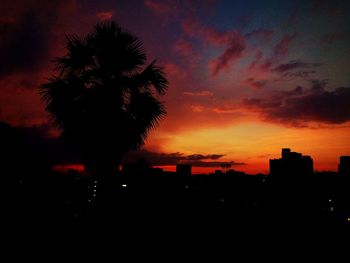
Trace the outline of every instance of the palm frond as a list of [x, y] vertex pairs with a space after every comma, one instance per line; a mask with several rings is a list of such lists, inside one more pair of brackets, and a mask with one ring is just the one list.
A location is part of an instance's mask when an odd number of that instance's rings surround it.
[[61, 57], [57, 57], [52, 60], [56, 64], [56, 69], [60, 71], [60, 76], [67, 72], [71, 72], [72, 73], [82, 71], [94, 64], [93, 57], [93, 51], [85, 40], [73, 35], [70, 36], [66, 36], [67, 43], [66, 48], [68, 52], [65, 56]]
[[67, 53], [63, 56], [54, 59], [57, 74], [41, 85], [39, 93], [46, 104], [46, 110], [49, 114], [52, 122], [62, 130], [62, 134], [68, 138], [79, 147], [89, 160], [96, 159], [101, 159], [101, 155], [106, 159], [114, 157], [119, 159], [124, 153], [132, 148], [138, 148], [143, 144], [150, 130], [157, 126], [166, 113], [163, 103], [158, 100], [154, 94], [164, 95], [168, 87], [168, 82], [162, 68], [156, 65], [156, 60], [144, 67], [147, 58], [141, 41], [137, 38], [123, 29], [114, 22], [103, 22], [96, 25], [93, 31], [84, 37], [72, 36], [67, 36]]
[[123, 78], [121, 82], [124, 87], [132, 89], [138, 88], [136, 89], [142, 89], [149, 92], [152, 90], [150, 89], [152, 86], [159, 95], [164, 95], [167, 89], [169, 84], [161, 67], [156, 66], [154, 61], [149, 65], [140, 73], [132, 74]]

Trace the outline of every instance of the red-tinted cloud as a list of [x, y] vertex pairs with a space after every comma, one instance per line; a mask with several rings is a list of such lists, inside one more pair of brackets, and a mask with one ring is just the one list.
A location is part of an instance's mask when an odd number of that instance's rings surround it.
[[192, 44], [190, 42], [183, 39], [178, 39], [180, 40], [176, 41], [173, 47], [173, 50], [180, 55], [183, 56], [187, 57], [193, 55], [193, 51], [194, 52]]
[[144, 0], [144, 3], [146, 7], [159, 14], [163, 14], [162, 15], [170, 13], [172, 10], [174, 13], [176, 6], [177, 8], [177, 3], [173, 1], [166, 1], [148, 0]]
[[245, 41], [243, 37], [239, 33], [235, 32], [231, 32], [231, 36], [232, 38], [228, 44], [228, 46], [224, 52], [216, 59], [215, 59], [210, 62], [210, 66], [212, 71], [212, 76], [216, 76], [221, 70], [228, 68], [231, 64], [233, 62], [238, 59], [242, 57], [244, 49], [245, 49]]
[[220, 71], [229, 67], [232, 63], [234, 61], [242, 57], [244, 51], [246, 47], [245, 39], [243, 35], [237, 31], [233, 30], [226, 31], [224, 32], [216, 30], [213, 28], [202, 25], [196, 21], [192, 20], [185, 20], [182, 24], [182, 28], [185, 33], [190, 36], [199, 38], [208, 44], [221, 47], [224, 47], [224, 50], [219, 57], [211, 60], [209, 66], [211, 70], [212, 76], [216, 76]]
[[53, 57], [62, 55], [66, 34], [83, 32], [97, 21], [96, 16], [85, 15], [85, 19], [81, 19], [83, 16], [78, 2], [69, 0], [65, 1], [37, 1], [33, 0], [23, 1], [5, 1], [1, 2], [0, 17], [0, 54], [2, 66], [0, 68], [0, 120], [4, 120], [16, 125], [25, 125], [30, 126], [34, 124], [41, 124], [47, 121], [47, 116], [45, 112], [45, 108], [38, 93], [38, 87], [42, 83], [53, 73], [53, 66], [51, 62]]
[[172, 48], [175, 54], [182, 59], [182, 61], [190, 67], [194, 67], [198, 63], [201, 58], [201, 56], [198, 51], [195, 50], [192, 43], [183, 39], [178, 39], [174, 44]]
[[252, 88], [255, 89], [260, 89], [265, 86], [267, 82], [264, 80], [257, 80], [251, 77], [252, 78], [249, 78], [243, 81], [243, 84], [247, 85]]
[[249, 64], [248, 69], [249, 70], [250, 70], [254, 69], [259, 62], [260, 62], [263, 57], [263, 54], [261, 50], [257, 50], [254, 57], [253, 61]]
[[181, 24], [181, 26], [183, 30], [186, 34], [190, 36], [199, 38], [205, 41], [209, 44], [217, 46], [221, 46], [227, 44], [231, 37], [229, 32], [223, 32], [216, 30], [213, 28], [205, 26], [201, 24], [197, 21], [192, 19], [185, 19]]
[[275, 58], [282, 58], [286, 56], [288, 54], [290, 46], [297, 36], [297, 33], [292, 33], [294, 34], [286, 35], [275, 45], [275, 46], [273, 50]]
[[191, 105], [190, 107], [192, 112], [199, 113], [203, 112], [205, 109], [205, 107], [201, 105], [195, 104], [197, 105]]
[[259, 75], [264, 74], [271, 71], [271, 66], [272, 68], [275, 63], [275, 58], [268, 58], [264, 57], [264, 55], [262, 51], [258, 49], [255, 54], [253, 59], [247, 68], [248, 71], [254, 74], [256, 74], [258, 73]]
[[181, 67], [176, 64], [172, 63], [166, 63], [164, 66], [164, 70], [167, 75], [170, 79], [175, 79], [179, 80], [180, 79], [184, 79], [187, 75], [187, 73], [185, 69]]
[[234, 114], [238, 112], [239, 112], [239, 110], [237, 106], [227, 105], [222, 105], [220, 106], [215, 107], [211, 110], [215, 113], [220, 114]]

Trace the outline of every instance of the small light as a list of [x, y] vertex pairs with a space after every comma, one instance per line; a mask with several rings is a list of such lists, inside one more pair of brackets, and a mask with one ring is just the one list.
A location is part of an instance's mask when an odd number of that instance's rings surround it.
[[332, 199], [327, 200], [330, 202], [332, 202]]
[[334, 211], [334, 207], [330, 207], [330, 210], [331, 212]]
[[95, 189], [92, 191], [96, 192], [98, 190]]
[[128, 186], [125, 184], [120, 185], [124, 188], [126, 188]]

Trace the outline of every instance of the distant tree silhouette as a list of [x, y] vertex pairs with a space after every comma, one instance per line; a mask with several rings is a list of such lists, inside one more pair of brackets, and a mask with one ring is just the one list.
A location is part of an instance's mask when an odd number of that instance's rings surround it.
[[42, 97], [46, 103], [46, 109], [55, 125], [62, 131], [62, 137], [79, 148], [82, 154], [86, 169], [100, 176], [107, 176], [117, 172], [117, 168], [121, 163], [123, 155], [130, 150], [139, 148], [144, 142], [150, 130], [155, 127], [166, 112], [158, 97], [164, 94], [168, 87], [168, 82], [162, 70], [154, 61], [145, 67], [146, 55], [140, 40], [124, 30], [114, 22], [104, 22], [96, 25], [92, 32], [83, 37], [73, 36], [67, 36], [67, 55], [53, 59], [58, 73], [41, 86], [40, 91]]

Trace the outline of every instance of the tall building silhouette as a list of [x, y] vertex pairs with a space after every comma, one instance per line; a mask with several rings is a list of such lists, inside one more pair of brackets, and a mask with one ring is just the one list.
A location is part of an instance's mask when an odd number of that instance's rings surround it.
[[340, 162], [338, 166], [338, 173], [341, 175], [346, 175], [350, 176], [350, 156], [341, 156], [340, 158]]
[[176, 174], [182, 176], [191, 176], [192, 172], [192, 166], [189, 164], [177, 164], [176, 167]]
[[303, 156], [301, 153], [293, 152], [288, 148], [282, 148], [282, 158], [278, 159], [270, 159], [270, 176], [290, 176], [295, 177], [300, 176], [311, 175], [314, 173], [313, 166], [313, 159], [309, 156]]

